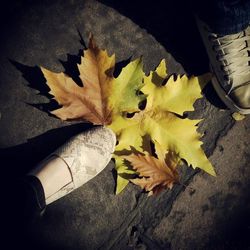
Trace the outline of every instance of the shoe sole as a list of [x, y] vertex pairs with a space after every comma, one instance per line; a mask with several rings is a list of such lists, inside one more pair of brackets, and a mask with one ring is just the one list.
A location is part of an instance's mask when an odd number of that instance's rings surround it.
[[250, 114], [250, 109], [245, 109], [241, 108], [235, 104], [233, 100], [226, 94], [225, 90], [221, 87], [213, 70], [211, 64], [210, 66], [211, 72], [213, 73], [212, 80], [212, 84], [216, 92], [225, 105], [231, 110], [235, 112], [238, 112], [244, 115]]

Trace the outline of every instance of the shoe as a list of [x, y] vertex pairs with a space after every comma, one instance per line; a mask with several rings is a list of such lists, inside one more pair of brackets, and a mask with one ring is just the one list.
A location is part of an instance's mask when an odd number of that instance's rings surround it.
[[46, 198], [46, 205], [47, 205], [64, 196], [86, 183], [93, 178], [105, 168], [111, 159], [115, 146], [116, 142], [116, 138], [114, 133], [110, 129], [102, 127], [97, 127], [90, 130], [84, 132], [73, 137], [49, 156], [41, 165], [42, 165], [47, 161], [54, 157], [58, 157], [62, 159], [67, 165], [71, 175], [72, 181], [50, 196]]
[[250, 114], [250, 25], [244, 30], [236, 34], [222, 36], [211, 31], [208, 26], [197, 17], [196, 16], [197, 25], [208, 54], [210, 62], [210, 67], [213, 74], [212, 83], [219, 96], [229, 109], [244, 114]]

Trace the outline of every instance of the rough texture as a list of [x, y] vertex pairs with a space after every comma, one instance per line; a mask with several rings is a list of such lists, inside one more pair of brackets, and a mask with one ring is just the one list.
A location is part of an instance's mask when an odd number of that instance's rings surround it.
[[249, 245], [248, 236], [250, 232], [249, 213], [250, 198], [249, 195], [249, 181], [250, 171], [249, 166], [250, 148], [249, 143], [250, 121], [249, 117], [243, 121], [239, 122], [230, 130], [226, 136], [218, 140], [216, 149], [210, 159], [217, 170], [217, 178], [209, 178], [203, 173], [195, 176], [185, 192], [184, 192], [177, 198], [169, 215], [163, 219], [159, 225], [154, 229], [153, 238], [158, 241], [171, 242], [172, 249], [210, 249], [215, 246], [219, 249], [248, 249]]
[[[190, 187], [177, 186], [171, 191], [167, 191], [156, 197], [148, 197], [132, 184], [120, 195], [114, 196], [115, 181], [112, 172], [113, 166], [111, 162], [104, 171], [94, 179], [71, 194], [49, 205], [43, 217], [29, 228], [29, 240], [43, 248], [55, 247], [61, 249], [167, 249], [171, 247], [175, 249], [211, 246], [218, 243], [226, 246], [226, 242], [219, 243], [215, 241], [215, 232], [220, 230], [219, 225], [226, 225], [222, 208], [230, 208], [226, 216], [233, 217], [241, 206], [249, 206], [248, 201], [241, 198], [247, 185], [248, 170], [244, 168], [244, 163], [249, 157], [249, 119], [239, 123], [226, 135], [234, 123], [228, 110], [219, 109], [212, 87], [208, 86], [205, 91], [206, 97], [196, 103], [197, 110], [191, 117], [205, 117], [199, 129], [204, 133], [204, 149], [214, 164], [219, 175], [218, 179], [199, 173], [191, 183], [196, 171], [184, 167], [182, 181], [186, 186], [191, 182]], [[143, 28], [143, 18], [138, 21], [141, 27], [113, 9], [95, 1], [73, 1], [43, 1], [43, 3], [29, 3], [25, 5], [14, 5], [15, 18], [5, 25], [9, 28], [3, 30], [4, 37], [2, 43], [0, 65], [1, 84], [0, 101], [1, 118], [0, 123], [0, 138], [1, 152], [1, 159], [7, 161], [5, 172], [19, 176], [74, 134], [85, 129], [85, 125], [63, 122], [26, 103], [40, 103], [48, 100], [30, 87], [45, 92], [44, 81], [39, 70], [34, 66], [39, 65], [55, 71], [62, 71], [66, 66], [66, 72], [75, 76], [75, 69], [72, 65], [80, 59], [76, 56], [83, 47], [79, 40], [78, 28], [85, 42], [91, 30], [101, 48], [107, 48], [110, 53], [116, 53], [117, 61], [125, 60], [132, 56], [133, 58], [143, 55], [146, 70], [153, 69], [162, 58], [167, 58], [169, 72], [184, 73], [184, 68], [168, 53], [172, 53], [168, 42], [164, 43], [165, 48]], [[158, 41], [164, 34], [163, 42], [171, 39], [172, 24], [168, 24], [169, 34], [167, 28], [162, 35], [161, 28], [154, 30], [155, 34], [159, 31]], [[152, 19], [152, 23], [166, 15], [159, 9]], [[185, 66], [186, 71], [191, 75], [197, 72]], [[145, 22], [145, 27], [149, 30], [154, 26]], [[179, 192], [183, 192], [175, 203]], [[177, 54], [178, 59], [182, 63], [182, 58]], [[204, 241], [205, 236], [212, 241]], [[58, 60], [67, 61], [70, 63], [62, 63]], [[190, 241], [184, 244], [181, 240]], [[188, 64], [183, 57], [183, 63]], [[225, 135], [225, 139], [219, 139]], [[129, 12], [124, 13], [129, 16]]]

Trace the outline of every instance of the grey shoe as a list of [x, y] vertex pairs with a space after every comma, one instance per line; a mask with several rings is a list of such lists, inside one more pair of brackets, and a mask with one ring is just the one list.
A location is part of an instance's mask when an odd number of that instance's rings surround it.
[[201, 35], [209, 57], [211, 70], [213, 74], [212, 83], [216, 91], [222, 100], [231, 110], [244, 114], [250, 114], [250, 26], [246, 29], [236, 34], [221, 36], [212, 32], [207, 25], [198, 18], [196, 18], [198, 27]]
[[51, 156], [56, 156], [62, 159], [67, 165], [70, 171], [72, 177], [72, 181], [54, 194], [46, 199], [46, 204], [49, 204], [58, 199], [66, 195], [87, 182], [94, 177], [104, 169], [107, 165], [111, 159], [115, 146], [116, 142], [116, 138], [114, 133], [110, 129], [102, 127], [96, 127], [96, 128], [86, 131], [72, 138], [67, 142], [55, 151]]

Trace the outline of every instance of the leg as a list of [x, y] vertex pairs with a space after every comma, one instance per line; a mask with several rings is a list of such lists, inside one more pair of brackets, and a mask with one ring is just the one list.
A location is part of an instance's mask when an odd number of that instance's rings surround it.
[[196, 9], [197, 13], [197, 24], [209, 57], [211, 70], [213, 74], [212, 83], [217, 93], [224, 102], [231, 110], [245, 114], [250, 114], [250, 29], [249, 23], [250, 19], [250, 0], [244, 1], [237, 0], [217, 1], [216, 0], [197, 3]]
[[250, 0], [210, 0], [206, 1], [192, 0], [193, 9], [200, 19], [204, 21], [209, 27], [213, 32], [222, 35], [227, 35], [237, 33], [247, 28], [249, 24], [250, 20]]
[[72, 138], [54, 152], [37, 166], [37, 167], [21, 180], [17, 182], [13, 191], [13, 197], [18, 197], [19, 216], [23, 218], [24, 222], [36, 218], [44, 212], [46, 205], [51, 203], [73, 191], [93, 178], [103, 170], [111, 159], [116, 142], [115, 134], [109, 129], [102, 127], [98, 127], [82, 133]]

